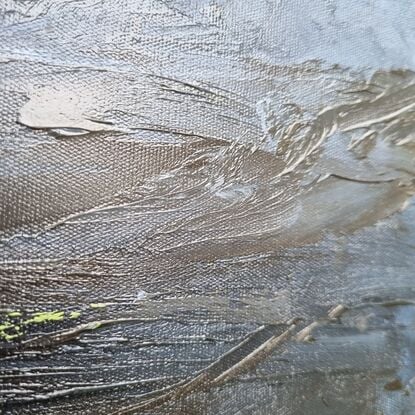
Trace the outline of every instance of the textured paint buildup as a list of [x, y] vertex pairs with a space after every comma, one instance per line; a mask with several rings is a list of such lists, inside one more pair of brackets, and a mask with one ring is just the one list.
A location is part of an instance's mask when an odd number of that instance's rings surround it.
[[413, 415], [415, 406], [415, 85], [415, 6], [412, 0], [359, 1], [355, 0], [81, 0], [4, 0], [0, 2], [0, 352], [0, 413], [7, 415], [45, 414], [52, 415], [223, 415]]

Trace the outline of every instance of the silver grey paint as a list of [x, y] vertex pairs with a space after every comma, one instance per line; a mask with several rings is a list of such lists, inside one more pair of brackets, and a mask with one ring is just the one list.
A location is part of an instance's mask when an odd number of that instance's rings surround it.
[[[414, 81], [415, 5], [410, 1], [158, 1], [46, 1], [24, 2], [8, 0], [1, 5], [0, 80], [2, 91], [0, 186], [0, 299], [3, 311], [81, 310], [81, 319], [28, 328], [23, 339], [3, 343], [1, 368], [5, 413], [125, 413], [153, 411], [157, 413], [358, 414], [411, 414], [414, 407], [414, 230]], [[328, 319], [328, 311], [342, 303], [349, 308], [335, 322]], [[402, 384], [401, 390], [387, 390], [397, 378]], [[292, 319], [297, 319], [290, 337], [285, 335]], [[90, 303], [107, 303], [105, 309], [92, 309]], [[223, 373], [233, 373], [222, 383], [217, 380]]]

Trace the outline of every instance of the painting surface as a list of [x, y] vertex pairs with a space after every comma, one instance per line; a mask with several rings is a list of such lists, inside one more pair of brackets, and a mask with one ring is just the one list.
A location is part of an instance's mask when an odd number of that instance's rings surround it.
[[0, 6], [0, 410], [3, 414], [102, 415], [152, 414], [225, 415], [415, 415], [415, 123], [415, 2], [404, 0], [2, 0]]

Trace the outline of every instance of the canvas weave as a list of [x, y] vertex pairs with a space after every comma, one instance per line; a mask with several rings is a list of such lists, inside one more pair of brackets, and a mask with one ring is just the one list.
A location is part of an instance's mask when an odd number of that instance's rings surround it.
[[413, 201], [415, 166], [415, 62], [413, 57], [415, 6], [412, 1], [298, 0], [35, 0], [3, 0], [0, 4], [0, 398], [2, 414], [98, 414], [415, 415], [415, 281], [415, 205]]

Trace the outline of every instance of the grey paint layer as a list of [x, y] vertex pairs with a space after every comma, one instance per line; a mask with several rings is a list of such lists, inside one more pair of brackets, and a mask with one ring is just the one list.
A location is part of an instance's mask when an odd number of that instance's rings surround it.
[[412, 1], [213, 1], [195, 0], [95, 1], [43, 0], [31, 2], [7, 0], [0, 5], [0, 101], [0, 290], [1, 318], [0, 401], [6, 414], [334, 414], [414, 414], [415, 370], [414, 195], [415, 110], [415, 7]]

